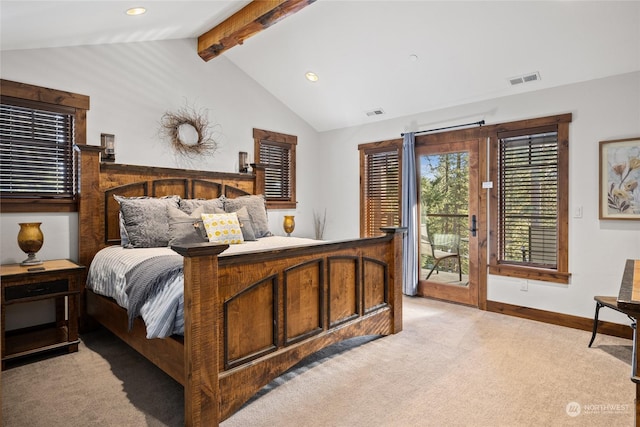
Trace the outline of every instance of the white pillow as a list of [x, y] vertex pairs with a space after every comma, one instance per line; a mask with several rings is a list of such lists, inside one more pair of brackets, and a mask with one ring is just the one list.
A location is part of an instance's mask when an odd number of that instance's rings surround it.
[[244, 242], [243, 236], [237, 214], [234, 212], [232, 213], [215, 213], [213, 214], [205, 213], [201, 215], [209, 241], [228, 244], [238, 244]]

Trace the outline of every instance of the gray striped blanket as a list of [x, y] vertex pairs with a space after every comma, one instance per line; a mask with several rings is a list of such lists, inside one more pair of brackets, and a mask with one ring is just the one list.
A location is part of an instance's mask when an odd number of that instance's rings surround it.
[[177, 255], [165, 255], [152, 257], [143, 261], [126, 273], [126, 283], [125, 292], [128, 297], [128, 308], [129, 330], [133, 327], [133, 323], [135, 318], [140, 315], [140, 309], [147, 300], [159, 292], [164, 283], [175, 274], [182, 272], [183, 266], [183, 256]]

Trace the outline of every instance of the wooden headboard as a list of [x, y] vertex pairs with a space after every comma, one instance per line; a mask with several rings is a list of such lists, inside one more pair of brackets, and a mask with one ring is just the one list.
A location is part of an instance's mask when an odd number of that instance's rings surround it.
[[113, 195], [129, 197], [144, 196], [158, 197], [176, 195], [186, 199], [195, 198], [209, 199], [224, 196], [232, 198], [248, 194], [256, 194], [256, 175], [243, 173], [231, 173], [138, 166], [100, 162], [101, 146], [80, 146], [80, 165], [78, 218], [79, 224], [79, 262], [88, 267], [96, 252], [109, 245], [120, 244], [119, 223], [119, 206]]

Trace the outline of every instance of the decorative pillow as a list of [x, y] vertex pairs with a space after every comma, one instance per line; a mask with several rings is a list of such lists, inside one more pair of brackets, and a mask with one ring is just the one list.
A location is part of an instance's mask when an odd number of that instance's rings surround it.
[[129, 242], [128, 247], [140, 248], [159, 247], [167, 246], [169, 238], [169, 224], [167, 211], [168, 207], [173, 207], [178, 208], [179, 196], [170, 196], [162, 198], [154, 198], [145, 196], [139, 197], [125, 197], [114, 195], [114, 197], [119, 204]]
[[205, 213], [201, 215], [208, 236], [209, 242], [214, 242], [230, 244], [236, 244], [244, 242], [237, 215], [234, 211], [233, 213], [227, 213], [211, 214]]
[[246, 207], [252, 223], [253, 229], [256, 238], [270, 236], [273, 234], [269, 231], [268, 224], [268, 219], [266, 209], [266, 203], [263, 195], [248, 195], [232, 199], [225, 199], [225, 203], [224, 208], [226, 212], [237, 212], [241, 207]]
[[240, 226], [243, 236], [244, 241], [253, 241], [257, 240], [255, 234], [254, 228], [251, 219], [245, 206], [236, 211]]
[[204, 209], [203, 213], [216, 213], [215, 209], [224, 209], [224, 204], [225, 196], [220, 197], [215, 199], [180, 199], [179, 206], [180, 210], [190, 215], [195, 209], [199, 207], [203, 207]]
[[181, 244], [200, 243], [208, 241], [205, 228], [201, 216], [204, 209], [202, 206], [197, 208], [189, 215], [177, 208], [173, 207], [168, 207], [169, 225], [169, 246], [177, 244]]
[[124, 222], [123, 216], [121, 211], [119, 211], [119, 228], [120, 232], [121, 246], [126, 247], [130, 245], [129, 239]]

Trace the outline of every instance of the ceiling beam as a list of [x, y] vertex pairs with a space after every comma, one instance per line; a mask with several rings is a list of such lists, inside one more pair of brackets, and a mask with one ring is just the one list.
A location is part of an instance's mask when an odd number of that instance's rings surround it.
[[198, 37], [198, 54], [204, 61], [209, 61], [232, 47], [242, 43], [248, 38], [302, 9], [317, 0], [255, 0], [215, 27]]

